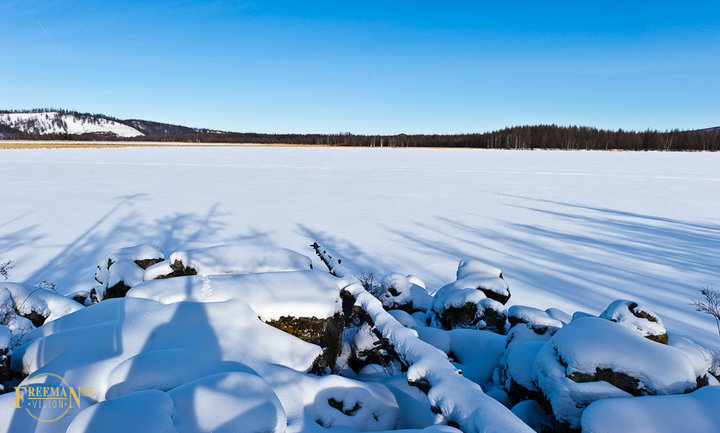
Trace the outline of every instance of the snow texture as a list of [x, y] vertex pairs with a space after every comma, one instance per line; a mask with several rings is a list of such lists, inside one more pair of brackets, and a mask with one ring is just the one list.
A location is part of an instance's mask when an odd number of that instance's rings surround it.
[[720, 402], [720, 386], [707, 386], [688, 394], [665, 396], [651, 396], [602, 400], [592, 403], [585, 411], [582, 416], [582, 433], [593, 433], [642, 432], [665, 433], [690, 432], [695, 433], [720, 433], [720, 413], [718, 409]]
[[127, 293], [127, 297], [151, 299], [166, 304], [184, 301], [209, 302], [217, 302], [236, 300], [246, 303], [264, 320], [276, 320], [283, 316], [327, 318], [341, 311], [339, 280], [325, 272], [306, 270], [308, 271], [277, 272], [243, 275], [212, 275], [206, 276], [198, 275], [148, 281], [136, 286]]
[[418, 339], [414, 331], [403, 326], [384, 310], [381, 303], [356, 283], [344, 289], [355, 297], [356, 304], [369, 314], [376, 328], [389, 340], [408, 367], [408, 382], [428, 387], [427, 392], [431, 405], [439, 410], [447, 420], [457, 423], [465, 433], [485, 432], [532, 432], [530, 428], [507, 410], [504, 406], [485, 394], [479, 386], [463, 377], [453, 365], [449, 363], [445, 354], [434, 347]]
[[312, 261], [306, 256], [284, 248], [271, 248], [259, 247], [243, 243], [173, 252], [169, 259], [171, 266], [180, 261], [187, 268], [194, 269], [199, 275], [224, 274], [243, 274], [305, 270], [312, 268]]
[[610, 320], [635, 331], [646, 337], [649, 336], [658, 336], [668, 334], [660, 318], [645, 306], [636, 302], [624, 300], [616, 300], [610, 304], [606, 310], [601, 313], [599, 317]]
[[[582, 410], [593, 401], [606, 398], [630, 397], [629, 392], [636, 392], [641, 395], [678, 394], [697, 388], [697, 378], [706, 374], [703, 368], [691, 360], [683, 350], [646, 339], [623, 326], [604, 319], [587, 317], [577, 319], [560, 329], [540, 350], [535, 361], [534, 381], [552, 406], [554, 415], [559, 421], [567, 423], [573, 428], [579, 427]], [[622, 390], [603, 380], [588, 381], [584, 379], [572, 380], [576, 376], [592, 378], [600, 369], [622, 374], [637, 381], [636, 389]]]
[[[15, 310], [21, 315], [29, 315], [33, 312], [45, 318], [46, 323], [57, 319], [73, 312], [81, 309], [82, 305], [66, 297], [59, 294], [55, 291], [25, 284], [6, 282], [0, 282], [0, 293], [6, 290], [10, 294]], [[0, 306], [5, 300], [7, 295], [0, 295]]]

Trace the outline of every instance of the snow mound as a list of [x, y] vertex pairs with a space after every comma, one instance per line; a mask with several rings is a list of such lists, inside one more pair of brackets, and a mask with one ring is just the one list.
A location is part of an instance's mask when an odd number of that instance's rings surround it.
[[575, 428], [579, 427], [581, 411], [593, 401], [603, 398], [628, 397], [632, 395], [677, 394], [693, 390], [698, 387], [698, 379], [707, 373], [697, 367], [682, 350], [645, 339], [635, 332], [613, 322], [598, 318], [579, 318], [562, 328], [540, 349], [535, 362], [534, 379], [542, 393], [550, 403], [556, 419]]
[[720, 414], [718, 410], [720, 403], [720, 386], [708, 386], [688, 394], [665, 396], [651, 396], [602, 400], [592, 403], [585, 411], [582, 416], [582, 433], [592, 433], [641, 432], [666, 433], [688, 432], [697, 433], [720, 433]]
[[241, 372], [228, 372], [205, 377], [182, 385], [168, 392], [175, 406], [173, 421], [176, 431], [184, 433], [233, 433], [237, 432], [258, 433], [280, 433], [285, 431], [287, 422], [284, 410], [270, 385], [257, 375]]
[[239, 300], [248, 304], [263, 321], [276, 320], [284, 316], [328, 318], [341, 311], [339, 280], [327, 273], [310, 270], [305, 271], [279, 272], [243, 275], [214, 275], [204, 276], [198, 275], [176, 278], [147, 281], [136, 286], [127, 293], [128, 297], [152, 299], [164, 304], [170, 304], [183, 301], [210, 302], [219, 302], [231, 300]]
[[431, 308], [427, 313], [431, 326], [447, 329], [461, 328], [480, 329], [489, 329], [500, 333], [504, 332], [506, 321], [506, 312], [504, 306], [499, 302], [493, 299], [487, 298], [483, 292], [474, 288], [467, 288], [461, 281], [456, 281], [440, 288], [434, 295]]
[[601, 313], [599, 317], [610, 320], [635, 331], [648, 339], [662, 343], [667, 344], [668, 338], [667, 332], [661, 320], [658, 316], [643, 305], [636, 302], [624, 300], [616, 300], [610, 304], [606, 310]]
[[98, 284], [90, 293], [90, 302], [96, 302], [106, 299], [124, 296], [129, 289], [143, 281], [144, 270], [151, 266], [164, 260], [164, 254], [150, 246], [144, 244], [117, 250], [105, 256], [96, 267], [95, 280]]
[[196, 273], [201, 275], [222, 274], [246, 274], [270, 272], [282, 272], [312, 269], [312, 263], [311, 259], [299, 253], [283, 248], [267, 248], [254, 246], [246, 244], [231, 244], [229, 245], [217, 246], [176, 252], [172, 253], [169, 260], [170, 267], [175, 270], [183, 270], [187, 273]]
[[454, 360], [453, 364], [462, 372], [463, 376], [487, 389], [492, 379], [494, 370], [499, 366], [500, 359], [505, 349], [505, 337], [494, 332], [465, 329], [456, 329], [447, 331], [428, 327], [416, 328], [420, 339], [438, 348]]
[[505, 304], [510, 296], [509, 288], [503, 277], [501, 270], [477, 260], [464, 259], [460, 261], [457, 272], [457, 276], [458, 284], [468, 288], [474, 288], [480, 290], [489, 298]]
[[434, 412], [441, 414], [446, 421], [454, 423], [467, 433], [491, 432], [531, 432], [531, 429], [497, 401], [485, 394], [480, 386], [458, 374], [458, 369], [449, 362], [446, 355], [433, 346], [418, 339], [416, 331], [403, 326], [384, 310], [380, 301], [364, 290], [360, 284], [353, 284], [343, 289], [355, 298], [355, 305], [363, 310], [370, 318], [378, 332], [392, 345], [404, 364], [408, 366], [407, 375], [408, 383], [424, 391], [427, 395]]
[[41, 288], [24, 284], [6, 282], [0, 284], [0, 324], [12, 334], [10, 340], [5, 347], [12, 348], [20, 344], [25, 340], [27, 335], [37, 327], [67, 315], [83, 308], [82, 305], [51, 290]]
[[368, 291], [381, 301], [386, 310], [403, 310], [408, 312], [427, 311], [430, 307], [432, 302], [432, 298], [428, 293], [423, 282], [418, 278], [411, 275], [406, 276], [401, 274], [394, 273], [386, 275], [382, 280], [380, 284], [375, 284], [371, 276], [365, 276], [362, 281]]
[[513, 326], [519, 323], [525, 323], [533, 330], [541, 334], [547, 332], [554, 333], [555, 331], [563, 326], [563, 322], [553, 317], [546, 311], [531, 307], [517, 305], [509, 308], [508, 311], [508, 320], [511, 326]]
[[[12, 358], [13, 370], [28, 374], [61, 371], [68, 382], [96, 388], [100, 400], [104, 399], [109, 387], [125, 380], [139, 381], [134, 375], [138, 369], [151, 366], [162, 375], [194, 376], [192, 372], [182, 373], [186, 369], [212, 372], [220, 362], [231, 362], [250, 366], [265, 363], [285, 365], [300, 371], [308, 371], [316, 358], [322, 354], [321, 348], [301, 340], [261, 322], [254, 311], [246, 304], [234, 301], [208, 303], [184, 302], [166, 305], [151, 300], [131, 298], [116, 298], [97, 304], [51, 322], [25, 336], [30, 342], [16, 349]], [[187, 353], [202, 354], [201, 359], [196, 356], [178, 360], [176, 356]], [[145, 383], [146, 388], [163, 388], [152, 380]], [[156, 351], [152, 359], [138, 355]], [[134, 383], [131, 390], [142, 388], [144, 383]]]

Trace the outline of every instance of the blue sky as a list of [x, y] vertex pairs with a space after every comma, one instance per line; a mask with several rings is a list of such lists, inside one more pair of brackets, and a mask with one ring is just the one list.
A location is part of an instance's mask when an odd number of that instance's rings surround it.
[[720, 125], [720, 2], [627, 2], [481, 2], [367, 1], [357, 2], [121, 1], [107, 2], [0, 0], [0, 108], [56, 107], [226, 130], [268, 132], [439, 133], [482, 132], [513, 125], [549, 123], [630, 129], [689, 129]]

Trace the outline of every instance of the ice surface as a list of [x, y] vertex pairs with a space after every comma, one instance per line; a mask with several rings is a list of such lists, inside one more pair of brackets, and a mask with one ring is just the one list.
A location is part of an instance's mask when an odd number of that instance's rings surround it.
[[[240, 241], [260, 246], [281, 246], [312, 256], [309, 244], [316, 241], [354, 263], [350, 275], [373, 269], [378, 276], [391, 272], [417, 275], [431, 292], [454, 279], [460, 258], [479, 258], [502, 268], [513, 295], [510, 301], [542, 309], [556, 307], [568, 312], [581, 310], [597, 315], [614, 299], [632, 299], [648, 306], [661, 317], [668, 332], [695, 338], [699, 343], [720, 349], [714, 322], [688, 305], [701, 288], [716, 280], [720, 257], [717, 249], [720, 185], [718, 153], [646, 152], [490, 151], [467, 149], [248, 148], [179, 148], [171, 149], [144, 148], [3, 150], [0, 165], [1, 238], [12, 239], [1, 254], [15, 263], [11, 279], [32, 284], [45, 280], [55, 282], [61, 294], [90, 289], [96, 262], [105, 252], [143, 242], [169, 252]], [[340, 207], [332, 197], [346, 197]]]

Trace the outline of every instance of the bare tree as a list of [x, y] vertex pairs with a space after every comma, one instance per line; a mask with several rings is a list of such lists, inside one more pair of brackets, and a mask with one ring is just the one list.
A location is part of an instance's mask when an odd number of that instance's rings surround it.
[[6, 262], [0, 263], [0, 276], [3, 276], [6, 281], [9, 277], [9, 272], [14, 266], [12, 260], [7, 260]]
[[692, 303], [698, 312], [702, 312], [708, 314], [714, 318], [715, 320], [719, 336], [720, 334], [720, 291], [711, 289], [707, 287], [701, 289], [701, 299]]

